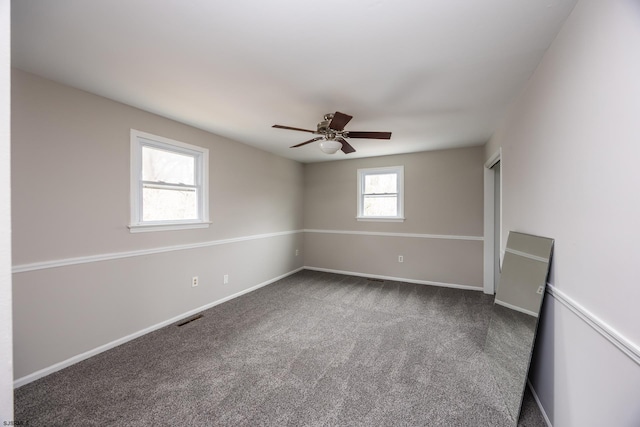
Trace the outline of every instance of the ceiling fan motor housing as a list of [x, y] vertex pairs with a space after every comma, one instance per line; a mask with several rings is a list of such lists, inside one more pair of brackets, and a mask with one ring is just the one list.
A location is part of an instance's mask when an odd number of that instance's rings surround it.
[[324, 120], [318, 123], [317, 126], [317, 132], [320, 133], [326, 133], [329, 128], [329, 124], [330, 124], [333, 117], [333, 114], [328, 114], [324, 116]]

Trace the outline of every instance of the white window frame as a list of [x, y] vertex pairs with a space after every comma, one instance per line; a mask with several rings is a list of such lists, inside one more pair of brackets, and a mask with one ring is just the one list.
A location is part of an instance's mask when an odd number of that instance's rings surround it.
[[[361, 221], [397, 222], [402, 222], [405, 220], [404, 213], [404, 166], [390, 166], [392, 167], [369, 168], [357, 169], [357, 192], [358, 196], [357, 203], [357, 213], [356, 220]], [[398, 192], [393, 194], [397, 194], [397, 216], [366, 216], [363, 211], [364, 207], [364, 194], [365, 176], [381, 174], [389, 174], [394, 172], [397, 176]]]
[[[209, 150], [204, 148], [148, 133], [131, 129], [130, 136], [131, 159], [130, 192], [130, 199], [131, 213], [129, 228], [131, 233], [142, 232], [177, 230], [209, 227], [208, 161], [209, 157]], [[195, 183], [198, 205], [197, 209], [198, 219], [180, 220], [144, 221], [142, 217], [143, 200], [142, 195], [143, 191], [142, 168], [142, 148], [146, 146], [157, 148], [184, 155], [194, 156], [195, 162]]]

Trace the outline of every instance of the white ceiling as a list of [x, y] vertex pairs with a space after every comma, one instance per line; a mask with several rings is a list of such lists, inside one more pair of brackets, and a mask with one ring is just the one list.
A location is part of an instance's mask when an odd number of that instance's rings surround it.
[[[483, 144], [490, 137], [513, 98], [519, 94], [577, 0], [271, 0], [128, 0], [21, 0], [12, 2], [12, 60], [15, 67], [146, 110], [302, 162], [394, 154]], [[313, 129], [324, 114], [337, 111], [355, 116], [345, 130], [394, 132], [391, 141], [351, 139], [357, 153], [328, 155], [321, 152], [315, 143], [294, 149], [288, 147], [313, 137], [307, 133], [270, 128], [274, 124]]]

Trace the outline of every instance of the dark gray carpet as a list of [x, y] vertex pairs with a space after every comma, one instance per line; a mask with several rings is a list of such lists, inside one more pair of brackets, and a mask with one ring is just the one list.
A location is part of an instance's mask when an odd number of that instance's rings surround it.
[[[190, 426], [513, 426], [504, 403], [495, 400], [498, 388], [483, 353], [493, 298], [483, 293], [315, 272], [306, 270], [204, 312], [204, 317], [179, 328], [173, 324], [15, 390], [15, 420], [28, 421], [30, 426], [103, 426], [107, 425]], [[545, 426], [540, 411], [527, 394], [519, 426]]]

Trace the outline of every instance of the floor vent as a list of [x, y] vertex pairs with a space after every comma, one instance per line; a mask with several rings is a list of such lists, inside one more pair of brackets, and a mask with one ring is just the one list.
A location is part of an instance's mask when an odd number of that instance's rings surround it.
[[383, 279], [369, 278], [368, 277], [368, 281], [380, 282], [384, 282], [384, 280]]
[[182, 322], [177, 324], [178, 328], [179, 327], [183, 326], [189, 323], [199, 319], [203, 317], [203, 315], [201, 314], [199, 314], [183, 321]]

